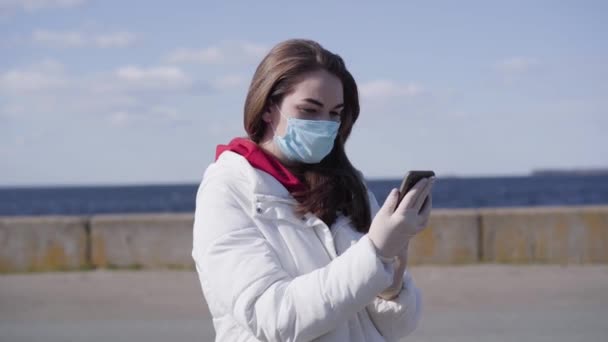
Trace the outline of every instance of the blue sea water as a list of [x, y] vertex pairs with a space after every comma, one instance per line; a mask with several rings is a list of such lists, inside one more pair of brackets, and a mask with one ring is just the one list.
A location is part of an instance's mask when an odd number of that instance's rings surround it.
[[[142, 213], [193, 212], [195, 207], [195, 197], [198, 184], [179, 185], [93, 186], [0, 188], [0, 216], [43, 215], [84, 215], [108, 213]], [[494, 177], [464, 178], [438, 177], [433, 189], [433, 208], [474, 208], [497, 207], [608, 204], [608, 175], [555, 175], [549, 176]], [[401, 179], [393, 180], [369, 180], [368, 184], [381, 204], [392, 187], [399, 187]]]

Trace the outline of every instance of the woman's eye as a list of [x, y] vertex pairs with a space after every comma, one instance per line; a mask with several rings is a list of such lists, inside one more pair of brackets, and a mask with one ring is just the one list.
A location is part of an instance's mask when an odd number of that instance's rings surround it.
[[316, 110], [315, 109], [305, 108], [302, 110], [307, 113], [316, 113]]

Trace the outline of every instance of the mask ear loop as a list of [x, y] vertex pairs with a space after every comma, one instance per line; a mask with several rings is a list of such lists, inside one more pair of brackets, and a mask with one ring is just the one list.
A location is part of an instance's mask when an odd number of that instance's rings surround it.
[[[276, 137], [276, 131], [272, 123], [272, 122], [271, 120], [270, 125], [273, 131], [273, 137]], [[275, 106], [278, 111], [282, 117], [286, 118], [280, 110], [278, 106], [278, 105], [275, 104]]]
[[273, 124], [272, 125], [272, 121], [269, 122], [269, 123], [271, 127], [271, 128], [273, 131], [273, 137], [276, 136], [276, 131]]

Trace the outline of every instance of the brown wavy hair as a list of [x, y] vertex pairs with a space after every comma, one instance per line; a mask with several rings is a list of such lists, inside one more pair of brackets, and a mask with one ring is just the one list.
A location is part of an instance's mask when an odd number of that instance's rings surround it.
[[244, 108], [244, 127], [250, 139], [259, 144], [264, 136], [268, 125], [261, 116], [274, 104], [280, 104], [284, 96], [292, 92], [301, 75], [310, 72], [324, 70], [340, 78], [343, 88], [344, 104], [339, 131], [332, 150], [323, 160], [316, 164], [299, 163], [287, 167], [307, 186], [307, 190], [291, 194], [299, 201], [296, 211], [299, 215], [310, 211], [331, 227], [337, 217], [337, 212], [341, 212], [350, 218], [357, 230], [364, 233], [368, 231], [371, 220], [370, 208], [364, 180], [353, 166], [346, 155], [344, 146], [359, 115], [359, 102], [357, 85], [341, 57], [327, 50], [314, 40], [291, 39], [274, 46], [257, 67], [248, 91]]

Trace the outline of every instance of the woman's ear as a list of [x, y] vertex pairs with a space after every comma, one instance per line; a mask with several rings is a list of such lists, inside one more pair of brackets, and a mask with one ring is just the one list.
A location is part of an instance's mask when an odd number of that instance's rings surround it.
[[267, 123], [271, 123], [272, 122], [272, 118], [271, 107], [269, 104], [265, 109], [263, 114], [262, 117], [263, 121]]

